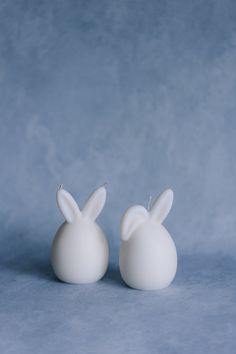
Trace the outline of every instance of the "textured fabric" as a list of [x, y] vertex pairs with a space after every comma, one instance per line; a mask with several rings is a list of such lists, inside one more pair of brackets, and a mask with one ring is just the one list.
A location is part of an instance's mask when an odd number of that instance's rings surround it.
[[[236, 312], [236, 182], [236, 25], [236, 1], [178, 0], [75, 0], [0, 0], [0, 294], [0, 354], [90, 353], [113, 354], [126, 353], [143, 354], [235, 354]], [[125, 209], [135, 204], [147, 205], [150, 195], [154, 197], [166, 188], [172, 188], [174, 192], [174, 204], [165, 224], [176, 244], [179, 260], [177, 276], [173, 284], [166, 290], [155, 292], [135, 291], [126, 287], [121, 280], [118, 269], [119, 235], [119, 223]], [[108, 181], [108, 199], [98, 221], [106, 234], [110, 245], [110, 270], [102, 281], [92, 285], [76, 286], [61, 283], [54, 278], [50, 264], [50, 245], [56, 230], [63, 221], [56, 205], [55, 194], [61, 182], [82, 206], [90, 192]]]
[[146, 353], [213, 353], [234, 353], [236, 342], [236, 308], [235, 304], [236, 286], [235, 272], [236, 262], [233, 258], [197, 254], [180, 257], [177, 276], [171, 287], [160, 291], [139, 291], [128, 288], [122, 281], [116, 264], [111, 264], [107, 274], [99, 283], [88, 285], [69, 285], [58, 281], [53, 275], [49, 261], [49, 245], [30, 244], [12, 246], [7, 254], [1, 251], [1, 268], [0, 279], [1, 285], [0, 308], [1, 333], [0, 353], [97, 353], [101, 354]]

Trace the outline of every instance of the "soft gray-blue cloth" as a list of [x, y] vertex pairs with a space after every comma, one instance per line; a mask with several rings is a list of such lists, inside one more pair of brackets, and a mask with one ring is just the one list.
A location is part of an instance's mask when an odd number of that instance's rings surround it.
[[200, 254], [180, 256], [177, 277], [169, 288], [159, 291], [142, 291], [130, 289], [122, 282], [117, 264], [111, 264], [105, 277], [99, 282], [88, 285], [71, 285], [62, 283], [55, 278], [50, 266], [49, 255], [49, 244], [29, 243], [25, 242], [16, 244], [10, 249], [1, 250], [0, 297], [0, 336], [0, 352], [16, 354], [22, 353], [84, 353], [113, 354], [134, 353], [140, 354], [159, 353], [173, 353], [188, 354], [211, 353], [230, 354], [235, 352], [236, 340], [236, 281], [235, 277], [236, 261], [232, 258]]
[[[235, 354], [236, 348], [236, 170], [236, 0], [59, 0], [0, 0], [0, 301], [0, 354], [85, 354], [89, 353], [104, 354]], [[172, 188], [174, 192], [174, 205], [164, 224], [176, 243], [179, 260], [177, 275], [171, 287], [163, 291], [145, 292], [132, 290], [123, 284], [118, 271], [119, 233], [120, 218], [126, 209], [135, 204], [147, 205], [150, 195], [154, 197], [166, 188]], [[50, 264], [50, 245], [56, 230], [63, 221], [56, 205], [55, 193], [61, 182], [81, 206], [91, 192], [108, 181], [108, 199], [98, 221], [106, 234], [110, 245], [110, 268], [103, 280], [93, 285], [75, 286], [61, 283], [55, 279]]]

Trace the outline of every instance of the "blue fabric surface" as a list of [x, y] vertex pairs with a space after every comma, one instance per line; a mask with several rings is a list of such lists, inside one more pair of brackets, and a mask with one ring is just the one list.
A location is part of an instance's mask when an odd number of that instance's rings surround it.
[[229, 354], [235, 352], [236, 338], [236, 281], [235, 276], [236, 262], [234, 258], [198, 254], [179, 257], [178, 275], [171, 287], [160, 291], [139, 291], [128, 288], [122, 281], [116, 263], [111, 264], [106, 275], [100, 282], [89, 285], [70, 285], [57, 281], [52, 272], [49, 260], [49, 244], [17, 243], [9, 249], [5, 246], [1, 251], [1, 265], [0, 282], [1, 286], [0, 309], [0, 353], [24, 353], [115, 353], [184, 353], [219, 353]]
[[[234, 354], [236, 343], [236, 202], [236, 138], [236, 1], [181, 0], [177, 1], [159, 0], [62, 0], [58, 1], [38, 0], [0, 0], [0, 292], [0, 354], [95, 353], [170, 354]], [[177, 277], [170, 288], [157, 292], [142, 292], [127, 288], [121, 281], [118, 268], [119, 236], [119, 223], [124, 210], [134, 204], [147, 205], [149, 195], [155, 196], [168, 187], [174, 190], [174, 203], [165, 225], [175, 241], [179, 258]], [[110, 268], [104, 279], [96, 284], [80, 286], [67, 285], [55, 280], [50, 265], [50, 245], [57, 228], [63, 221], [56, 206], [55, 193], [61, 182], [81, 206], [91, 191], [108, 181], [108, 198], [104, 209], [98, 221], [107, 235], [110, 246]]]
[[128, 207], [135, 204], [147, 205], [150, 194], [154, 197], [166, 188], [172, 188], [175, 194], [174, 205], [166, 223], [181, 253], [205, 252], [214, 254], [220, 252], [234, 256], [236, 247], [235, 226], [236, 210], [234, 196], [236, 192], [235, 182], [236, 120], [236, 56], [235, 37], [236, 2], [232, 0], [218, 1], [193, 0], [169, 1], [164, 0], [134, 1], [101, 0], [83, 1], [64, 0], [58, 1], [38, 0], [30, 1], [0, 1], [0, 156], [1, 160], [0, 187], [0, 218], [3, 228], [25, 229], [33, 240], [34, 228], [38, 229], [47, 241], [62, 221], [55, 204], [55, 191], [61, 183], [71, 192], [81, 206], [91, 191], [108, 181], [108, 200], [99, 220], [109, 236], [115, 255], [119, 244], [118, 228], [121, 216]]

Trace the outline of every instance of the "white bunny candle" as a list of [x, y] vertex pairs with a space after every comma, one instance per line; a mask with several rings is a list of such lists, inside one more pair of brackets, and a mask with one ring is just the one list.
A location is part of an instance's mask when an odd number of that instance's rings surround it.
[[71, 195], [65, 190], [60, 188], [57, 193], [57, 204], [65, 219], [65, 221], [58, 230], [53, 241], [51, 257], [53, 269], [57, 277], [64, 282], [73, 283], [87, 283], [94, 282], [102, 278], [106, 271], [108, 266], [109, 251], [106, 237], [101, 229], [95, 221], [104, 206], [106, 198], [106, 189], [103, 185], [95, 191], [88, 199], [83, 209], [80, 211], [79, 207]]
[[162, 289], [168, 286], [174, 278], [177, 268], [177, 255], [175, 245], [170, 235], [162, 223], [167, 216], [171, 208], [173, 200], [173, 194], [172, 190], [168, 189], [161, 194], [154, 202], [150, 210], [148, 210], [142, 206], [138, 205], [130, 208], [125, 212], [121, 222], [121, 240], [120, 259], [119, 259], [121, 275], [126, 284], [133, 288], [148, 290]]

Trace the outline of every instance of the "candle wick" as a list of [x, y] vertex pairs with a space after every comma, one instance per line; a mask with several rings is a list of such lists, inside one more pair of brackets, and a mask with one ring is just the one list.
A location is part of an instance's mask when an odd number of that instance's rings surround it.
[[108, 184], [108, 182], [105, 182], [102, 186], [105, 188], [107, 188]]
[[58, 190], [62, 189], [63, 188], [63, 184], [60, 184]]
[[151, 208], [152, 196], [149, 196], [147, 208], [147, 209], [149, 212]]

